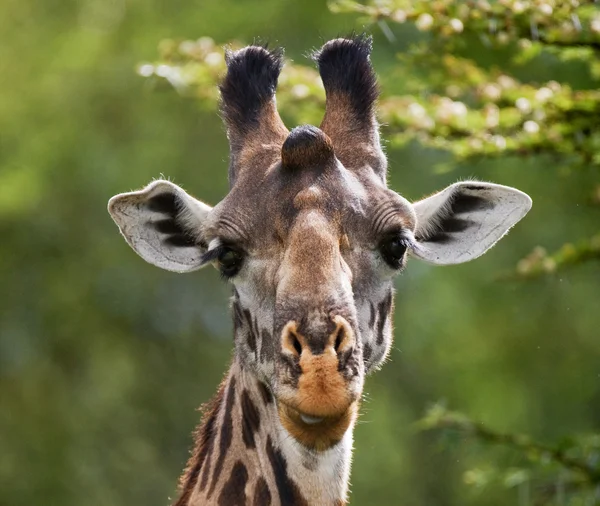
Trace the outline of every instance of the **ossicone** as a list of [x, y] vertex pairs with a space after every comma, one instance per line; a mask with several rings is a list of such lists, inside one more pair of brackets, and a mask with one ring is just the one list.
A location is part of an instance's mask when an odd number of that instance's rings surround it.
[[375, 105], [379, 91], [376, 75], [371, 63], [372, 38], [365, 34], [333, 39], [325, 43], [322, 48], [313, 54], [326, 92], [326, 112], [320, 127], [331, 139], [335, 148], [336, 156], [348, 170], [361, 171], [368, 166], [384, 183], [387, 163], [379, 141], [378, 125], [375, 114]]
[[304, 125], [295, 128], [291, 131], [283, 144], [281, 151], [282, 166], [287, 169], [318, 168], [324, 168], [335, 162], [335, 157], [333, 144], [331, 140], [323, 131], [316, 127], [311, 125]]
[[283, 66], [283, 49], [279, 48], [270, 50], [262, 46], [248, 46], [239, 50], [226, 52], [227, 74], [220, 87], [222, 103], [222, 112], [225, 119], [231, 125], [243, 129], [245, 124], [257, 122], [263, 106], [273, 98], [277, 87], [277, 81]]
[[[226, 126], [230, 149], [230, 160], [229, 175], [230, 185], [233, 185], [242, 167], [254, 167], [261, 163], [268, 165], [274, 162], [278, 155], [279, 148], [288, 134], [288, 130], [283, 123], [276, 108], [275, 97], [277, 82], [284, 63], [282, 49], [269, 50], [265, 47], [254, 45], [235, 51], [226, 51], [227, 73], [220, 86], [221, 98], [221, 112]], [[266, 145], [278, 146], [268, 153], [262, 148]]]
[[324, 44], [321, 49], [313, 53], [313, 59], [317, 62], [319, 70], [328, 98], [332, 95], [341, 95], [346, 97], [358, 118], [367, 120], [378, 95], [378, 89], [376, 77], [370, 61], [370, 56], [372, 49], [372, 37], [364, 34], [342, 38], [334, 39]]

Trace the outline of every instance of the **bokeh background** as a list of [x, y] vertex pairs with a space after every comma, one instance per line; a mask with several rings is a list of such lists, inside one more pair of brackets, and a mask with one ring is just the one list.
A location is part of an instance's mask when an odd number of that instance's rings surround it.
[[[231, 41], [252, 42], [256, 36], [285, 47], [288, 58], [309, 65], [303, 54], [328, 39], [363, 27], [353, 13], [332, 13], [323, 1], [260, 0], [3, 0], [0, 4], [0, 276], [0, 504], [52, 506], [167, 505], [192, 444], [190, 433], [200, 418], [196, 408], [212, 396], [230, 360], [232, 331], [228, 306], [229, 288], [211, 268], [183, 276], [162, 271], [141, 261], [121, 239], [105, 208], [111, 195], [137, 188], [163, 174], [212, 205], [227, 193], [227, 141], [213, 102], [185, 98], [168, 86], [156, 86], [135, 72], [140, 62], [155, 61], [160, 40], [211, 37], [218, 45]], [[505, 448], [490, 448], [462, 437], [441, 439], [437, 433], [419, 431], [417, 422], [432, 403], [441, 402], [503, 432], [525, 432], [542, 441], [556, 441], [566, 435], [595, 433], [600, 429], [600, 273], [597, 262], [589, 262], [532, 280], [498, 281], [499, 273], [512, 270], [538, 244], [550, 249], [598, 232], [600, 209], [587, 199], [599, 182], [597, 168], [573, 167], [549, 157], [497, 157], [463, 161], [450, 170], [436, 170], [450, 155], [415, 142], [388, 146], [391, 187], [413, 200], [461, 178], [472, 177], [517, 187], [533, 197], [532, 213], [489, 253], [475, 262], [450, 268], [432, 267], [413, 261], [396, 282], [395, 344], [388, 364], [369, 379], [355, 440], [351, 503], [359, 505], [448, 506], [533, 504], [526, 489], [500, 486], [487, 492], [467, 484], [470, 469], [522, 465], [523, 457]], [[412, 76], [401, 73], [397, 56], [422, 35], [412, 27], [394, 27], [370, 25], [375, 40], [374, 63], [386, 89], [400, 92]], [[521, 69], [519, 78], [533, 82], [548, 79], [562, 67], [552, 59]], [[473, 48], [483, 65], [505, 65], [511, 49]], [[574, 87], [594, 87], [598, 83], [576, 64], [560, 75]]]

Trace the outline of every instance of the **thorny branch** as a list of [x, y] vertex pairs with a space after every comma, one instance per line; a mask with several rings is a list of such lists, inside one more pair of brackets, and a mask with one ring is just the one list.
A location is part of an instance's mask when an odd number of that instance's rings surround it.
[[[563, 477], [558, 481], [562, 493], [575, 493], [583, 489], [595, 489], [600, 483], [600, 468], [596, 459], [585, 459], [580, 456], [573, 456], [574, 452], [584, 453], [583, 444], [572, 443], [564, 448], [559, 445], [552, 445], [535, 441], [528, 436], [516, 434], [512, 434], [496, 431], [481, 423], [473, 421], [461, 413], [450, 411], [441, 405], [437, 404], [430, 409], [419, 423], [419, 428], [423, 430], [437, 430], [458, 432], [472, 439], [493, 445], [497, 445], [507, 447], [515, 451], [531, 462], [552, 461], [571, 474]], [[546, 484], [536, 490], [539, 495], [537, 504], [544, 504], [555, 496], [557, 489], [557, 485], [550, 485]], [[599, 451], [597, 440], [593, 446], [594, 451]]]

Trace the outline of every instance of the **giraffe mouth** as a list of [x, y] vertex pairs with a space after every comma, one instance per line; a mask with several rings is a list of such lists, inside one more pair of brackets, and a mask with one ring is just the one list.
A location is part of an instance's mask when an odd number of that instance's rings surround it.
[[357, 401], [351, 403], [343, 412], [326, 416], [317, 416], [303, 412], [282, 401], [278, 402], [278, 409], [279, 417], [283, 426], [291, 436], [304, 446], [319, 451], [323, 451], [329, 449], [340, 441], [348, 429], [353, 423], [356, 418], [358, 407]]
[[312, 425], [317, 424], [321, 422], [326, 418], [324, 417], [316, 417], [300, 413], [300, 417], [303, 422], [309, 425]]
[[289, 404], [290, 403], [281, 402], [284, 408], [280, 409], [280, 414], [283, 412], [297, 423], [299, 423], [312, 426], [324, 423], [331, 423], [339, 420], [345, 416], [350, 407], [347, 408], [344, 412], [337, 414], [329, 414], [326, 416], [322, 414], [310, 414]]

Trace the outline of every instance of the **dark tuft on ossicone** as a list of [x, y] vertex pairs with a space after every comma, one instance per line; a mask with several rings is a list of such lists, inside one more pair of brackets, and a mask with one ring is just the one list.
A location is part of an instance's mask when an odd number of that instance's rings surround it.
[[221, 110], [225, 121], [239, 129], [243, 129], [257, 122], [262, 106], [274, 96], [279, 75], [283, 66], [283, 49], [268, 50], [261, 46], [249, 46], [237, 51], [227, 51], [225, 56], [228, 69], [226, 76], [220, 86], [221, 98]]
[[339, 38], [328, 42], [319, 50], [312, 55], [318, 65], [320, 74], [327, 94], [344, 94], [348, 96], [353, 109], [358, 118], [367, 120], [379, 93], [375, 73], [370, 62], [370, 56], [372, 48], [372, 37], [362, 34], [344, 38]]
[[281, 152], [282, 166], [288, 169], [313, 168], [324, 168], [329, 165], [334, 161], [334, 148], [331, 140], [325, 133], [315, 126], [309, 125], [304, 125], [295, 128], [291, 131], [283, 144]]

